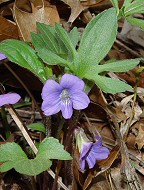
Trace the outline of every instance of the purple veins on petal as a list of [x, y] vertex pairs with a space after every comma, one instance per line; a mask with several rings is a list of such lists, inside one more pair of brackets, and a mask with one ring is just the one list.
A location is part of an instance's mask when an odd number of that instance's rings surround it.
[[0, 60], [2, 60], [6, 58], [6, 56], [2, 53], [0, 51]]
[[19, 95], [16, 93], [8, 93], [6, 94], [1, 94], [0, 97], [0, 106], [2, 106], [6, 104], [13, 104], [17, 103], [20, 99], [21, 98], [20, 95]]
[[72, 104], [71, 100], [67, 101], [69, 102], [61, 102], [61, 108], [62, 114], [65, 119], [67, 119], [71, 118], [71, 117], [73, 113]]

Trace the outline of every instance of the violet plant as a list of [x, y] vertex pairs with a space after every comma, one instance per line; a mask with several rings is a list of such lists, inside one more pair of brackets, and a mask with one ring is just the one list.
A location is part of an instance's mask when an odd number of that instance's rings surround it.
[[144, 12], [144, 1], [142, 0], [125, 0], [121, 8], [119, 10], [118, 0], [111, 0], [111, 1], [113, 5], [116, 9], [117, 14], [119, 18], [123, 18], [127, 20], [130, 24], [141, 28], [143, 31], [144, 29], [144, 20], [137, 18], [135, 18], [135, 14], [143, 14]]
[[1, 94], [0, 97], [0, 106], [2, 106], [6, 104], [16, 104], [20, 99], [21, 98], [19, 94], [15, 93], [8, 93], [6, 94]]
[[6, 58], [6, 56], [0, 52], [0, 60], [2, 60]]
[[[89, 81], [93, 84], [96, 84], [100, 89], [106, 93], [110, 93], [114, 94], [119, 92], [123, 92], [132, 88], [131, 86], [122, 81], [110, 78], [103, 74], [109, 72], [126, 72], [138, 65], [141, 59], [119, 60], [111, 60], [102, 65], [101, 62], [107, 55], [115, 41], [117, 33], [119, 8], [116, 0], [112, 0], [116, 8], [111, 8], [99, 14], [94, 18], [90, 22], [85, 29], [81, 38], [76, 27], [73, 28], [69, 34], [62, 26], [56, 23], [54, 27], [41, 23], [37, 23], [38, 33], [31, 33], [33, 48], [28, 43], [17, 40], [5, 40], [0, 43], [0, 52], [6, 55], [7, 59], [29, 70], [40, 79], [43, 84], [42, 97], [43, 101], [42, 105], [42, 109], [45, 115], [48, 116], [58, 113], [61, 109], [64, 119], [70, 119], [73, 113], [73, 108], [77, 110], [85, 109], [89, 105], [90, 101], [88, 97], [88, 93], [90, 89], [89, 83], [84, 83], [84, 81]], [[0, 162], [4, 163], [0, 167], [0, 171], [4, 172], [9, 170], [14, 167], [18, 172], [29, 175], [36, 175], [50, 168], [52, 164], [51, 159], [55, 159], [68, 160], [72, 159], [69, 153], [65, 151], [63, 145], [60, 144], [57, 139], [50, 137], [39, 143], [38, 152], [34, 159], [28, 159], [26, 154], [22, 150], [20, 146], [15, 143], [7, 143], [3, 145], [0, 145]], [[97, 160], [103, 159], [107, 157], [110, 151], [105, 147], [103, 147], [100, 137], [96, 136], [96, 142], [86, 142], [87, 145], [83, 144], [83, 149], [79, 149], [80, 153], [81, 167], [84, 171], [86, 160], [90, 168], [93, 168]], [[64, 75], [59, 77], [61, 83], [57, 83], [54, 79], [55, 77], [52, 66], [57, 65], [62, 68]], [[22, 167], [22, 162], [25, 165]]]
[[75, 129], [76, 144], [78, 148], [80, 155], [80, 168], [83, 172], [86, 167], [86, 161], [88, 165], [91, 170], [95, 165], [97, 160], [102, 160], [107, 158], [110, 153], [110, 151], [106, 147], [102, 145], [102, 140], [100, 136], [98, 135], [95, 136], [95, 142], [90, 141], [84, 132], [84, 130], [80, 128], [79, 128]]
[[79, 110], [87, 108], [90, 101], [86, 93], [84, 91], [83, 93], [84, 85], [84, 81], [79, 78], [73, 75], [69, 74], [64, 74], [61, 79], [59, 84], [55, 81], [51, 79], [47, 80], [47, 81], [44, 86], [42, 92], [42, 97], [43, 101], [42, 106], [42, 111], [43, 109], [45, 115], [48, 116], [58, 113], [61, 110], [64, 118], [67, 119], [71, 118], [71, 117], [73, 113], [73, 108], [77, 110]]

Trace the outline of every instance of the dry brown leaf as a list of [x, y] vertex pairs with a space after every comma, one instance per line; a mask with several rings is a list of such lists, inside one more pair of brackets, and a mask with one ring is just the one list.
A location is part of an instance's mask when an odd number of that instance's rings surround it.
[[138, 146], [139, 151], [144, 145], [144, 124], [142, 123], [140, 123], [139, 127], [138, 131], [139, 129], [138, 135], [135, 140], [135, 144], [139, 145]]
[[62, 1], [71, 7], [71, 14], [69, 18], [68, 22], [74, 22], [74, 21], [85, 8], [86, 7], [84, 7], [81, 5], [79, 0], [62, 0]]
[[26, 41], [30, 41], [31, 37], [30, 36], [30, 32], [36, 32], [36, 22], [39, 22], [53, 25], [55, 22], [59, 22], [59, 16], [57, 10], [55, 6], [51, 6], [47, 3], [46, 2], [45, 6], [43, 0], [37, 0], [33, 2], [35, 3], [31, 2], [32, 13], [24, 11], [25, 7], [22, 7], [23, 5], [20, 6], [19, 3], [20, 0], [16, 0], [14, 6], [14, 17], [18, 26], [19, 30], [23, 40]]
[[2, 3], [10, 1], [11, 0], [0, 0], [0, 4], [2, 4]]
[[18, 39], [18, 30], [16, 25], [12, 22], [6, 19], [0, 15], [0, 41], [7, 39], [13, 39], [11, 38], [15, 39]]
[[120, 150], [120, 146], [118, 145], [117, 145], [111, 150], [110, 154], [107, 159], [101, 160], [102, 161], [97, 161], [98, 165], [102, 168], [101, 169], [105, 171], [110, 168], [113, 162], [114, 162], [118, 155]]
[[74, 151], [74, 162], [73, 167], [74, 165], [74, 171], [73, 169], [75, 179], [78, 183], [79, 184], [82, 186], [83, 186], [84, 180], [83, 179], [82, 172], [78, 172], [81, 171], [80, 166], [80, 161], [79, 160], [80, 156], [78, 151], [75, 146]]
[[91, 184], [92, 180], [95, 176], [94, 173], [93, 175], [91, 171], [90, 171], [85, 181], [83, 186], [83, 190], [86, 190], [90, 184]]
[[133, 26], [126, 21], [128, 20], [125, 20], [122, 30], [120, 34], [122, 37], [122, 38], [126, 40], [129, 39], [136, 43], [137, 44], [142, 45], [140, 46], [144, 47], [144, 31], [142, 31], [139, 27]]
[[113, 180], [114, 184], [116, 188], [117, 189], [122, 190], [120, 189], [127, 190], [128, 188], [127, 183], [124, 181], [122, 176], [120, 172], [120, 167], [119, 166], [117, 167], [111, 168], [111, 176]]

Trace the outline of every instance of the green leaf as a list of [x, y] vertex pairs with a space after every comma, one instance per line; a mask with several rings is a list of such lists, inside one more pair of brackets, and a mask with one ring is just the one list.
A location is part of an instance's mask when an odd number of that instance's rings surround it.
[[40, 123], [33, 123], [31, 124], [26, 126], [29, 128], [33, 130], [39, 131], [45, 133], [46, 130], [44, 124]]
[[118, 0], [111, 0], [112, 3], [116, 10], [118, 16], [119, 12], [119, 9]]
[[125, 0], [122, 7], [124, 8], [129, 6], [131, 4], [132, 0]]
[[37, 51], [40, 47], [40, 49], [45, 48], [46, 48], [46, 45], [43, 39], [40, 34], [36, 34], [31, 32], [31, 35], [32, 43], [34, 46], [36, 50]]
[[128, 16], [133, 14], [137, 14], [144, 13], [144, 1], [142, 0], [136, 0], [134, 1], [130, 4], [124, 8], [124, 12], [125, 16]]
[[59, 44], [57, 39], [56, 36], [54, 27], [51, 26], [43, 23], [37, 23], [37, 27], [41, 33], [41, 38], [42, 36], [44, 43], [45, 41], [46, 48], [48, 49], [54, 53], [56, 53], [56, 55], [59, 51]]
[[114, 8], [112, 8], [105, 11], [98, 15], [89, 23], [84, 31], [80, 44], [78, 51], [80, 58], [81, 62], [78, 65], [77, 71], [77, 75], [81, 77], [85, 77], [85, 73], [90, 69], [91, 69], [100, 63], [100, 62], [107, 54], [111, 48], [116, 38], [117, 30], [117, 18], [116, 13]]
[[34, 159], [25, 159], [18, 161], [17, 162], [15, 165], [15, 167], [14, 167], [17, 172], [27, 175], [31, 176], [35, 176], [50, 168], [52, 164], [52, 163], [49, 159], [43, 158], [37, 158], [37, 157]]
[[14, 169], [14, 162], [10, 161], [3, 163], [0, 167], [0, 172], [6, 172], [12, 169], [13, 167]]
[[71, 40], [68, 34], [64, 28], [58, 24], [56, 22], [55, 27], [55, 29], [58, 36], [64, 44], [66, 47], [70, 55], [69, 56], [69, 60], [73, 61], [77, 55], [77, 53], [73, 44], [71, 41]]
[[76, 46], [78, 43], [80, 36], [80, 35], [77, 28], [75, 27], [70, 31], [69, 36], [74, 47], [76, 47]]
[[93, 79], [98, 87], [104, 92], [107, 93], [115, 94], [119, 92], [123, 92], [127, 90], [130, 90], [132, 87], [129, 85], [119, 80], [113, 79], [106, 77], [98, 75], [95, 75], [95, 77], [93, 77]]
[[132, 25], [139, 27], [143, 30], [144, 30], [144, 20], [135, 18], [131, 16], [127, 17], [126, 16], [127, 21]]
[[63, 145], [60, 144], [57, 139], [50, 137], [51, 138], [46, 138], [44, 141], [40, 143], [38, 148], [39, 152], [38, 153], [34, 159], [28, 159], [26, 154], [23, 151], [19, 145], [15, 143], [8, 143], [0, 145], [0, 162], [4, 162], [2, 163], [4, 164], [0, 165], [0, 172], [5, 172], [13, 168], [18, 171], [18, 172], [23, 174], [32, 176], [37, 175], [42, 172], [50, 168], [52, 164], [53, 163], [49, 160], [52, 159], [68, 160], [72, 159], [69, 153], [65, 151]]
[[45, 82], [47, 78], [46, 75], [43, 63], [41, 62], [34, 49], [29, 46], [29, 45], [22, 41], [16, 40], [5, 40], [0, 43], [0, 52], [4, 53], [9, 60], [19, 65], [20, 66], [25, 68], [29, 70], [35, 74], [35, 75], [39, 77], [42, 82]]
[[46, 63], [49, 65], [56, 65], [58, 64], [62, 66], [65, 66], [69, 65], [67, 66], [71, 65], [71, 63], [64, 59], [52, 52], [47, 49], [39, 49], [38, 52], [39, 57]]
[[48, 137], [50, 138], [44, 138], [46, 139], [42, 141], [42, 144], [41, 142], [38, 148], [38, 152], [37, 156], [40, 157], [45, 157], [45, 156], [50, 159], [68, 160], [71, 160], [72, 158], [68, 152], [64, 150], [64, 146], [61, 144], [60, 144], [58, 140], [52, 137]]
[[[66, 57], [67, 59], [67, 55], [68, 51], [65, 45], [61, 40], [57, 34], [55, 30], [55, 29], [54, 25], [53, 27], [49, 25], [42, 23], [37, 23], [37, 27], [40, 32], [40, 34], [35, 34], [40, 36], [41, 40], [43, 40], [44, 44], [44, 46], [42, 47], [40, 47], [40, 49], [43, 48], [47, 49], [60, 56], [61, 57]], [[39, 43], [38, 44], [37, 39], [33, 39], [33, 43], [37, 51], [39, 50], [39, 45], [38, 47]]]
[[97, 73], [100, 73], [105, 71], [120, 72], [124, 72], [128, 71], [132, 69], [139, 64], [140, 59], [131, 59], [127, 60], [117, 61], [111, 63], [107, 63], [102, 65], [98, 65], [97, 69]]
[[14, 143], [8, 143], [0, 145], [0, 154], [1, 152], [0, 157], [0, 162], [4, 162], [8, 161], [19, 160], [25, 158], [27, 158], [26, 154], [24, 152], [18, 144]]

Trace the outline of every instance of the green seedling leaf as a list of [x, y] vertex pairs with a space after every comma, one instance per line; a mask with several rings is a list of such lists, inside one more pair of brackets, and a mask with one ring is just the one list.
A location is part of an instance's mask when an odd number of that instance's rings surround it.
[[47, 49], [39, 49], [38, 52], [39, 57], [46, 63], [49, 65], [58, 65], [56, 64], [63, 66], [70, 66], [71, 64], [70, 62], [66, 60], [55, 54]]
[[69, 153], [65, 151], [63, 145], [60, 144], [57, 139], [50, 137], [51, 138], [47, 138], [42, 142], [40, 143], [38, 149], [38, 153], [34, 159], [28, 159], [27, 156], [18, 144], [14, 143], [8, 143], [0, 145], [0, 162], [3, 162], [2, 166], [1, 164], [0, 167], [0, 172], [5, 172], [13, 168], [18, 172], [23, 174], [33, 176], [37, 175], [51, 167], [52, 163], [50, 159], [70, 160], [71, 159], [72, 159]]
[[74, 47], [76, 47], [76, 46], [78, 43], [80, 36], [80, 35], [77, 28], [75, 27], [70, 31], [69, 36]]
[[124, 14], [126, 17], [134, 14], [139, 14], [137, 13], [141, 14], [139, 13], [144, 13], [144, 1], [142, 0], [135, 0], [130, 3], [132, 4], [128, 4], [127, 6], [125, 6], [124, 10]]
[[38, 152], [37, 156], [40, 157], [45, 157], [45, 156], [50, 159], [68, 160], [71, 160], [72, 158], [68, 152], [64, 150], [64, 146], [61, 144], [60, 144], [58, 140], [52, 137], [48, 137], [50, 138], [45, 138], [42, 143], [41, 142], [38, 148]]
[[93, 78], [94, 81], [97, 85], [103, 92], [108, 93], [115, 94], [119, 92], [123, 92], [127, 90], [130, 90], [132, 87], [129, 85], [119, 80], [109, 78], [104, 76], [96, 75]]
[[111, 0], [112, 3], [116, 10], [117, 16], [119, 13], [119, 9], [118, 0]]
[[38, 131], [45, 133], [46, 131], [45, 126], [41, 123], [34, 123], [27, 126], [29, 129], [30, 129]]
[[99, 73], [106, 71], [119, 72], [126, 72], [132, 69], [139, 64], [140, 60], [141, 59], [131, 59], [127, 60], [117, 61], [111, 63], [107, 63], [102, 65], [98, 65], [97, 70], [98, 74]]
[[77, 53], [73, 44], [71, 41], [71, 40], [68, 34], [64, 28], [58, 24], [56, 22], [55, 27], [55, 28], [57, 35], [61, 40], [66, 47], [69, 54], [68, 58], [70, 58], [68, 59], [72, 61], [76, 58], [74, 57], [77, 57]]
[[59, 45], [58, 40], [57, 40], [55, 31], [54, 27], [52, 27], [49, 25], [47, 25], [43, 23], [37, 23], [37, 27], [41, 34], [41, 36], [43, 40], [45, 43], [45, 45], [46, 49], [47, 49], [53, 52], [54, 53], [58, 54], [59, 52]]
[[47, 78], [46, 75], [43, 63], [41, 62], [34, 49], [29, 46], [29, 45], [22, 41], [16, 40], [5, 40], [0, 43], [0, 52], [1, 52], [6, 55], [7, 58], [11, 61], [19, 65], [20, 66], [25, 68], [29, 70], [35, 74], [35, 75], [39, 77], [42, 82], [45, 82]]
[[41, 35], [42, 34], [39, 34], [31, 33], [32, 44], [33, 44], [37, 52], [39, 48], [40, 49], [46, 48], [46, 44], [43, 39]]
[[132, 0], [125, 0], [123, 4], [123, 7], [127, 7], [131, 4]]
[[130, 85], [127, 84], [121, 81], [114, 79], [113, 79], [106, 77], [98, 75], [106, 71], [119, 72], [125, 72], [130, 70], [131, 69], [132, 69], [139, 64], [140, 59], [132, 59], [130, 60], [125, 60], [112, 62], [101, 65], [97, 65], [95, 69], [91, 70], [91, 69], [86, 73], [85, 77], [90, 80], [95, 81], [95, 82], [99, 87], [101, 90], [107, 93], [111, 93], [114, 94], [119, 92], [123, 92], [127, 90], [131, 89]]
[[[51, 51], [57, 55], [58, 55], [63, 58], [66, 58], [67, 60], [67, 55], [68, 51], [66, 47], [57, 34], [55, 30], [55, 27], [53, 27], [49, 25], [47, 25], [43, 23], [37, 23], [37, 27], [40, 33], [38, 34], [33, 35], [32, 33], [32, 42], [34, 45], [36, 50], [39, 51], [39, 47], [41, 50], [42, 48], [47, 49]], [[38, 42], [38, 37], [39, 37], [42, 42], [43, 46], [43, 48], [39, 42]], [[38, 36], [37, 38], [36, 36], [37, 36]]]
[[77, 66], [77, 75], [83, 78], [88, 70], [91, 69], [100, 63], [100, 62], [107, 54], [111, 48], [116, 38], [117, 30], [117, 19], [116, 12], [114, 8], [112, 8], [105, 11], [98, 15], [89, 23], [84, 31], [80, 44], [78, 51], [80, 58], [81, 62]]
[[127, 17], [126, 16], [127, 21], [132, 25], [139, 27], [143, 30], [144, 30], [144, 20], [135, 18], [131, 16]]

